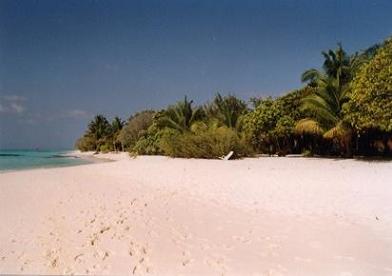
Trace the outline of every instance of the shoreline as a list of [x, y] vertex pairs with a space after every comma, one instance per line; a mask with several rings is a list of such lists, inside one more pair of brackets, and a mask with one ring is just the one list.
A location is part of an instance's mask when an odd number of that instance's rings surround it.
[[[185, 160], [192, 160], [215, 161], [223, 161], [218, 159], [183, 158], [158, 155], [143, 155], [131, 157], [128, 152], [121, 152], [97, 153], [93, 151], [82, 152], [78, 150], [65, 150], [63, 155], [72, 158], [79, 158], [88, 161], [87, 163], [77, 164], [60, 164], [32, 167], [28, 167], [16, 169], [12, 169], [0, 170], [0, 174], [15, 172], [44, 169], [42, 170], [51, 169], [62, 168], [79, 166], [105, 162], [112, 162], [127, 159], [133, 159], [143, 157], [150, 157], [174, 159]], [[332, 156], [321, 156], [305, 157], [299, 154], [295, 154], [284, 156], [262, 154], [252, 157], [248, 157], [240, 159], [232, 159], [230, 162], [244, 160], [255, 160], [269, 158], [282, 158], [280, 159], [288, 158], [292, 159], [296, 158], [310, 160], [332, 160], [339, 161], [350, 160], [370, 163], [375, 162], [385, 163], [392, 162], [392, 159], [388, 157], [376, 156], [355, 156], [352, 158], [343, 158]]]
[[0, 174], [14, 172], [26, 171], [44, 169], [42, 170], [51, 169], [62, 168], [86, 165], [105, 162], [110, 162], [115, 161], [115, 159], [108, 157], [96, 156], [95, 157], [94, 152], [89, 152], [85, 154], [82, 153], [78, 151], [72, 150], [68, 151], [63, 151], [63, 156], [65, 157], [77, 159], [81, 159], [88, 162], [84, 163], [79, 163], [73, 164], [75, 163], [63, 164], [51, 164], [35, 166], [26, 167], [0, 170]]

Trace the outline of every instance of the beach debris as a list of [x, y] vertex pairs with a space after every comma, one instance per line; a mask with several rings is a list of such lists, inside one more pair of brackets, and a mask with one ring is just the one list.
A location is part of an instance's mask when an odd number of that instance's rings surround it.
[[233, 156], [234, 152], [232, 151], [231, 151], [225, 156], [223, 156], [219, 158], [219, 159], [227, 161], [228, 160]]

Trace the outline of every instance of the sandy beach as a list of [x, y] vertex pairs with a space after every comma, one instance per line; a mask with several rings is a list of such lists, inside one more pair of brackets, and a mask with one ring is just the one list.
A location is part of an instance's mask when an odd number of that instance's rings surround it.
[[39, 169], [0, 173], [0, 273], [29, 274], [180, 275], [392, 275], [392, 162], [387, 162], [289, 157], [285, 158], [260, 158], [231, 161], [184, 159], [141, 156], [133, 159], [124, 153], [99, 156], [117, 161], [61, 168]]

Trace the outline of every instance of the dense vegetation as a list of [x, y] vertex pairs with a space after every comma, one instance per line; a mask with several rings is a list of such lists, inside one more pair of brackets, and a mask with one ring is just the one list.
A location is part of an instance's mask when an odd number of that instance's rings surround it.
[[349, 157], [356, 155], [392, 155], [392, 39], [388, 39], [384, 43], [375, 45], [364, 51], [350, 55], [340, 45], [334, 50], [322, 52], [324, 59], [321, 70], [311, 69], [304, 72], [302, 76], [304, 87], [277, 98], [255, 98], [250, 100], [251, 105], [232, 95], [224, 96], [217, 94], [213, 100], [203, 106], [197, 106], [186, 97], [177, 103], [159, 111], [146, 110], [132, 115], [125, 124], [118, 116], [111, 123], [102, 115], [98, 115], [89, 123], [86, 133], [76, 142], [76, 147], [83, 151], [126, 151], [136, 154], [161, 154], [175, 157], [198, 158], [218, 158], [233, 150], [236, 158], [262, 153], [284, 155], [292, 153], [300, 153], [308, 155], [342, 156]]

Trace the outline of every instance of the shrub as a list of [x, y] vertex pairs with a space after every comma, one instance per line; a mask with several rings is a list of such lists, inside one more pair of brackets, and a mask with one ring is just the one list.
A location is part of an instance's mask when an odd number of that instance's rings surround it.
[[244, 121], [244, 129], [248, 134], [254, 147], [259, 151], [271, 154], [278, 153], [284, 155], [289, 151], [290, 145], [290, 137], [292, 136], [294, 124], [294, 119], [288, 115], [285, 115], [285, 111], [279, 101], [269, 98], [259, 101], [258, 105], [254, 111], [245, 116]]
[[83, 152], [86, 151], [95, 151], [96, 149], [95, 138], [89, 135], [84, 135], [76, 141], [75, 146], [78, 149]]
[[144, 137], [146, 132], [153, 122], [153, 117], [155, 112], [150, 110], [146, 110], [135, 114], [129, 118], [126, 124], [122, 129], [119, 135], [118, 134], [118, 139], [122, 145], [124, 149], [129, 150], [127, 151], [132, 151], [134, 146], [141, 137]]
[[99, 152], [106, 153], [107, 153], [113, 150], [113, 146], [111, 144], [107, 143], [103, 144], [102, 144], [99, 149], [101, 151]]
[[154, 122], [148, 129], [147, 131], [143, 133], [143, 134], [135, 144], [131, 151], [132, 154], [139, 155], [153, 155], [160, 154], [162, 153], [159, 146], [159, 143], [162, 132], [157, 126]]
[[218, 158], [227, 154], [232, 150], [234, 153], [233, 158], [239, 158], [251, 155], [252, 151], [244, 136], [242, 137], [234, 130], [225, 126], [219, 126], [215, 123], [209, 124], [198, 122], [192, 126], [191, 131], [183, 133], [172, 129], [165, 129], [162, 133], [160, 141], [160, 147], [163, 153], [173, 157], [196, 158]]
[[371, 61], [363, 66], [351, 84], [351, 89], [350, 100], [345, 107], [346, 119], [357, 131], [365, 131], [371, 129], [387, 132], [392, 132], [392, 37], [377, 51], [377, 53]]

